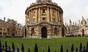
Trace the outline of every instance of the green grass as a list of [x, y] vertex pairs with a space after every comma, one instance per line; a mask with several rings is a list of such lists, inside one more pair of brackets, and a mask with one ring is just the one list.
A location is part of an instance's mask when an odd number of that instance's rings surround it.
[[13, 41], [15, 45], [15, 46], [20, 48], [21, 47], [21, 43], [23, 43], [25, 48], [25, 51], [27, 52], [27, 49], [30, 48], [31, 50], [31, 52], [33, 52], [34, 45], [37, 44], [38, 44], [39, 50], [39, 52], [43, 52], [44, 49], [46, 52], [47, 52], [48, 46], [50, 46], [51, 50], [51, 52], [54, 52], [56, 50], [58, 52], [60, 48], [60, 47], [62, 44], [64, 48], [64, 52], [66, 49], [69, 49], [70, 52], [71, 45], [74, 44], [74, 47], [78, 47], [78, 49], [81, 42], [83, 45], [87, 45], [86, 44], [88, 41], [88, 37], [74, 37], [76, 38], [72, 37], [68, 37], [64, 38], [52, 39], [27, 39], [13, 38], [0, 38], [0, 39], [2, 42], [3, 45], [6, 40], [8, 44], [10, 47]]

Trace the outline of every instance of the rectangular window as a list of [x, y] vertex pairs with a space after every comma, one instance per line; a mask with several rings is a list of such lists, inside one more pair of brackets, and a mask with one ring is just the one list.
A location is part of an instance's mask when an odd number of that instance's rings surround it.
[[43, 8], [42, 13], [45, 13], [45, 9], [44, 10]]

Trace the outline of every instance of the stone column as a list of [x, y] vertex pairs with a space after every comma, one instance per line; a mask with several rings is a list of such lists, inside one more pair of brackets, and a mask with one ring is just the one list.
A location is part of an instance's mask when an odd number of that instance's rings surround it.
[[38, 12], [39, 10], [37, 7], [37, 24], [39, 21], [38, 22], [39, 14]]
[[49, 6], [49, 20], [51, 23], [51, 10], [50, 12], [51, 8]]
[[47, 27], [47, 35], [48, 33], [47, 38], [51, 38], [51, 26]]
[[60, 19], [60, 15], [58, 10], [57, 13], [58, 22], [61, 22], [59, 21]]
[[51, 23], [52, 21], [52, 8], [50, 8], [50, 13]]
[[58, 22], [58, 11], [56, 9], [56, 22]]
[[60, 19], [61, 17], [61, 23], [63, 26], [63, 15], [62, 13]]
[[49, 12], [49, 7], [47, 7], [47, 18], [46, 16], [48, 23], [49, 21], [49, 17], [50, 19]]
[[40, 14], [41, 12], [39, 7], [38, 17], [38, 21], [39, 23], [41, 19]]
[[59, 30], [59, 37], [62, 37], [62, 27], [60, 27]]

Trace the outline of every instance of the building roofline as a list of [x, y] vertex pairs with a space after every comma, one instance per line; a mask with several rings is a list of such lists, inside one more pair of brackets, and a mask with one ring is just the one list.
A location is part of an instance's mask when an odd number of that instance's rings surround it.
[[37, 3], [39, 4], [34, 4], [30, 6], [26, 9], [25, 14], [29, 14], [28, 13], [27, 11], [31, 8], [36, 6], [45, 5], [49, 5], [54, 6], [60, 9], [61, 10], [60, 13], [63, 13], [63, 11], [61, 7], [55, 4], [50, 3], [52, 4], [48, 3], [39, 3], [41, 4]]

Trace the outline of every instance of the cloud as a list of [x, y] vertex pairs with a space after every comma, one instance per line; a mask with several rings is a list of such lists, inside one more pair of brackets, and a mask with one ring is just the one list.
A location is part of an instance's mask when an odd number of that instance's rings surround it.
[[[78, 20], [80, 20], [83, 15], [85, 18], [88, 18], [88, 2], [87, 4], [88, 0], [65, 0], [67, 1], [63, 0], [58, 0], [57, 4], [58, 2], [58, 6], [59, 5], [63, 8], [64, 12], [64, 21], [66, 22], [70, 21], [68, 20], [71, 19], [76, 22], [78, 22]], [[54, 1], [56, 2], [57, 0]]]
[[[0, 12], [0, 18], [5, 16], [5, 17], [9, 18], [14, 19], [20, 23], [23, 24], [25, 24], [25, 11], [28, 6], [30, 6], [30, 4], [35, 2], [37, 0], [0, 0], [0, 10], [3, 12]], [[56, 3], [60, 6], [61, 6], [64, 12], [63, 14], [64, 16], [64, 21], [67, 22], [70, 20], [68, 19], [72, 19], [72, 20], [77, 22], [80, 18], [81, 20], [81, 16], [85, 16], [83, 17], [88, 18], [88, 2], [87, 4], [88, 0], [51, 0]]]
[[81, 14], [82, 15], [84, 15], [87, 19], [88, 17], [88, 6], [86, 7], [85, 7]]
[[2, 6], [0, 6], [0, 13], [2, 10]]
[[25, 1], [18, 0], [14, 0], [12, 4], [9, 8], [4, 10], [4, 16], [6, 16], [8, 18], [16, 20], [18, 23], [24, 24], [25, 22], [25, 3], [24, 5]]
[[[12, 3], [12, 0], [0, 0], [0, 19], [2, 19], [5, 15], [4, 16], [5, 11], [8, 11], [7, 9], [11, 7]], [[9, 13], [10, 12], [8, 12], [8, 13]]]

